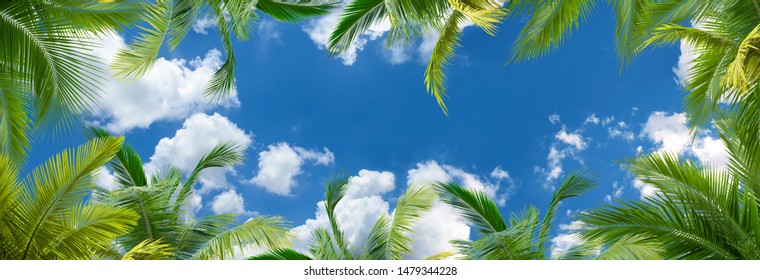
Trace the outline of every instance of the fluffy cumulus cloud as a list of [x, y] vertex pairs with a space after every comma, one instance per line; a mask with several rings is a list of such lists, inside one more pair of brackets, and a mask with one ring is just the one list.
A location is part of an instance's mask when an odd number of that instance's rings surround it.
[[642, 199], [648, 197], [652, 197], [656, 195], [658, 191], [657, 187], [654, 186], [646, 183], [641, 180], [637, 178], [635, 179], [634, 180], [632, 186], [640, 192], [640, 196]]
[[[103, 94], [93, 112], [93, 123], [100, 125], [114, 132], [121, 133], [134, 128], [146, 128], [155, 122], [166, 120], [181, 120], [195, 113], [205, 111], [218, 106], [239, 106], [236, 90], [226, 99], [219, 103], [213, 104], [206, 102], [203, 92], [212, 75], [222, 64], [222, 54], [219, 50], [211, 49], [206, 54], [189, 60], [158, 58], [153, 67], [140, 79], [133, 81], [122, 81], [112, 78], [108, 78], [103, 81]], [[112, 34], [101, 39], [104, 46], [93, 50], [93, 54], [108, 64], [112, 63], [118, 50], [126, 47], [124, 39], [118, 35]]]
[[111, 191], [118, 189], [119, 187], [117, 183], [116, 178], [107, 167], [101, 167], [96, 170], [95, 175], [95, 185], [96, 185], [106, 190]]
[[[381, 215], [392, 215], [392, 209], [388, 200], [384, 197], [395, 189], [395, 175], [389, 172], [383, 171], [360, 170], [358, 175], [350, 177], [348, 189], [344, 198], [336, 208], [336, 217], [351, 247], [358, 251], [367, 237], [371, 228]], [[404, 257], [412, 259], [420, 259], [443, 252], [455, 250], [448, 241], [455, 239], [469, 240], [470, 228], [464, 220], [449, 206], [437, 201], [433, 208], [421, 218], [410, 233], [412, 254]], [[448, 165], [441, 165], [434, 161], [418, 163], [415, 168], [411, 169], [407, 172], [407, 185], [453, 180], [458, 182], [466, 187], [480, 190], [495, 196], [499, 186], [485, 182], [474, 175]], [[317, 207], [314, 218], [306, 220], [303, 224], [293, 229], [295, 249], [302, 252], [307, 252], [311, 241], [311, 233], [314, 229], [321, 228], [329, 229], [329, 221], [326, 213], [324, 201], [319, 201]], [[492, 173], [492, 177], [501, 181], [512, 181], [508, 173], [500, 168], [495, 168]]]
[[569, 224], [563, 224], [559, 225], [560, 233], [552, 239], [551, 254], [552, 258], [556, 259], [569, 250], [573, 248], [583, 244], [583, 242], [578, 233], [574, 233], [579, 230], [583, 227], [583, 223], [579, 221], [574, 221]]
[[245, 203], [244, 199], [242, 195], [237, 193], [233, 188], [229, 190], [221, 193], [214, 197], [213, 201], [211, 203], [211, 207], [212, 211], [216, 214], [238, 214], [236, 215], [253, 214], [245, 210]]
[[207, 29], [212, 28], [210, 27], [215, 27], [216, 25], [215, 19], [210, 15], [206, 15], [202, 17], [200, 17], [194, 22], [192, 26], [192, 30], [197, 33], [207, 35], [208, 33]]
[[268, 192], [284, 196], [290, 195], [291, 191], [297, 184], [295, 176], [302, 173], [302, 165], [307, 162], [323, 165], [328, 165], [334, 163], [334, 155], [326, 147], [322, 152], [318, 151], [305, 149], [300, 147], [292, 147], [287, 143], [282, 142], [273, 145], [269, 145], [267, 150], [259, 153], [258, 165], [259, 169], [257, 175], [248, 182], [264, 189]]
[[555, 133], [555, 138], [566, 144], [573, 146], [576, 150], [582, 150], [587, 147], [587, 143], [583, 139], [580, 133], [567, 133], [564, 127], [556, 135]]
[[[438, 182], [453, 181], [465, 187], [477, 190], [483, 192], [499, 204], [503, 206], [514, 187], [514, 182], [509, 176], [509, 174], [497, 167], [492, 173], [496, 175], [495, 179], [502, 179], [507, 185], [507, 190], [500, 190], [500, 185], [489, 181], [474, 174], [469, 173], [459, 168], [450, 165], [442, 164], [442, 165], [435, 161], [429, 161], [418, 163], [415, 168], [408, 171], [409, 184], [424, 183], [430, 184]], [[497, 178], [500, 176], [507, 176], [504, 178]]]
[[687, 120], [684, 113], [678, 113], [668, 114], [664, 112], [654, 112], [649, 117], [642, 131], [642, 135], [656, 144], [658, 148], [658, 152], [669, 152], [677, 155], [681, 155], [685, 154], [694, 156], [703, 163], [712, 167], [719, 168], [725, 168], [728, 162], [728, 155], [724, 144], [721, 139], [716, 139], [709, 135], [705, 131], [697, 132], [696, 138], [691, 134], [687, 125]]
[[[360, 249], [374, 224], [380, 216], [389, 214], [390, 204], [381, 197], [395, 188], [393, 173], [365, 170], [361, 170], [358, 176], [351, 176], [347, 193], [335, 209], [335, 216], [349, 245], [356, 250]], [[325, 208], [325, 202], [320, 200], [317, 204], [315, 218], [306, 220], [304, 224], [297, 227], [292, 230], [294, 237], [294, 249], [307, 254], [311, 239], [311, 231], [320, 228], [330, 229], [330, 225]]]
[[[686, 117], [684, 113], [674, 113], [670, 114], [663, 112], [653, 112], [648, 118], [641, 133], [643, 137], [654, 143], [657, 149], [656, 152], [661, 153], [666, 152], [680, 156], [689, 156], [695, 158], [705, 165], [713, 168], [724, 169], [728, 163], [728, 154], [725, 145], [721, 139], [717, 139], [710, 136], [708, 131], [699, 131], [696, 136], [690, 133], [687, 123]], [[656, 192], [656, 187], [646, 184], [636, 178], [633, 183], [634, 188], [638, 189], [641, 193], [641, 197], [653, 196]], [[636, 149], [639, 152], [644, 149]]]
[[[188, 174], [193, 170], [199, 160], [221, 142], [230, 141], [236, 142], [246, 148], [252, 144], [253, 134], [245, 132], [227, 118], [217, 113], [210, 115], [202, 113], [197, 113], [184, 121], [182, 128], [176, 131], [175, 135], [171, 138], [167, 137], [161, 139], [155, 149], [154, 153], [145, 167], [146, 171], [150, 172], [170, 166], [174, 166], [180, 169], [183, 173]], [[235, 170], [220, 168], [212, 168], [205, 171], [200, 175], [201, 188], [198, 192], [202, 194], [215, 189], [228, 189], [232, 187], [227, 180], [227, 175]]]

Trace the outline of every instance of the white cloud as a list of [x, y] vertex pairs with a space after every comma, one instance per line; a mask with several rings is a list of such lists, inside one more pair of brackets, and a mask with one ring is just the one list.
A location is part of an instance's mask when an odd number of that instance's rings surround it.
[[506, 171], [497, 166], [497, 167], [494, 168], [490, 175], [492, 177], [496, 179], [502, 180], [503, 179], [511, 179], [509, 173]]
[[[383, 171], [360, 170], [358, 176], [352, 176], [349, 181], [349, 185], [346, 195], [336, 208], [336, 217], [350, 246], [356, 251], [360, 250], [373, 225], [381, 215], [390, 215], [389, 201], [384, 200], [382, 196], [392, 192], [395, 187], [395, 177], [391, 172]], [[446, 251], [454, 251], [454, 247], [448, 242], [453, 239], [469, 240], [470, 228], [464, 220], [449, 206], [437, 201], [432, 210], [422, 217], [409, 236], [412, 240], [411, 248], [413, 253], [404, 257], [412, 259], [420, 259]], [[495, 187], [479, 180], [476, 176], [447, 165], [439, 165], [435, 160], [417, 164], [417, 168], [408, 171], [407, 184], [447, 181], [453, 179], [461, 181], [463, 186], [484, 191]], [[312, 231], [318, 228], [325, 228], [329, 230], [329, 223], [324, 206], [325, 201], [319, 201], [317, 205], [317, 210], [313, 219], [309, 219], [291, 231], [294, 236], [294, 248], [301, 252], [307, 253]], [[507, 172], [497, 168], [493, 172], [495, 178], [502, 180], [510, 179]]]
[[685, 151], [691, 140], [691, 136], [687, 126], [685, 125], [687, 120], [685, 114], [681, 113], [675, 113], [669, 116], [664, 112], [654, 112], [649, 116], [642, 132], [642, 134], [652, 141], [659, 145], [659, 151], [680, 154]]
[[[307, 33], [312, 41], [321, 49], [325, 49], [328, 43], [330, 35], [339, 21], [340, 14], [345, 6], [349, 3], [346, 0], [341, 8], [335, 9], [330, 13], [326, 15], [308, 22], [302, 27], [303, 31]], [[344, 65], [353, 65], [356, 61], [358, 53], [363, 50], [365, 46], [369, 41], [374, 41], [382, 36], [391, 29], [390, 19], [386, 19], [382, 22], [371, 26], [365, 33], [358, 36], [354, 43], [350, 46], [346, 52], [338, 56]]]
[[[553, 185], [560, 176], [564, 175], [563, 162], [564, 158], [571, 157], [583, 165], [583, 161], [578, 157], [578, 153], [584, 150], [589, 146], [585, 139], [592, 139], [590, 138], [585, 138], [581, 133], [583, 129], [570, 133], [568, 133], [565, 126], [563, 125], [561, 130], [555, 134], [555, 140], [552, 144], [548, 155], [547, 156], [547, 163], [546, 167], [534, 166], [534, 172], [543, 175], [544, 188], [549, 189], [554, 189]], [[558, 116], [556, 121], [559, 121]]]
[[584, 122], [584, 124], [592, 124], [597, 125], [600, 123], [600, 119], [594, 114], [593, 113], [589, 115]]
[[209, 15], [207, 15], [203, 17], [199, 17], [193, 24], [192, 27], [193, 31], [199, 34], [202, 34], [206, 35], [208, 34], [207, 29], [212, 28], [210, 27], [215, 27], [216, 25], [215, 19]]
[[309, 150], [299, 147], [292, 147], [287, 143], [284, 142], [268, 146], [268, 150], [260, 152], [258, 163], [259, 170], [256, 176], [247, 182], [249, 182], [271, 193], [285, 196], [290, 195], [291, 190], [297, 183], [293, 177], [302, 173], [301, 166], [308, 161], [317, 164], [328, 165], [334, 163], [334, 155], [326, 147], [323, 152]]
[[[673, 68], [673, 71], [676, 76], [675, 79], [676, 83], [682, 86], [686, 86], [691, 78], [692, 73], [691, 69], [695, 66], [694, 60], [699, 56], [699, 54], [695, 47], [691, 44], [684, 40], [680, 40], [680, 53], [678, 61], [677, 66]], [[693, 27], [699, 29], [704, 29], [703, 25], [695, 22], [691, 22]]]
[[648, 197], [654, 197], [659, 191], [657, 187], [646, 183], [641, 180], [637, 178], [633, 180], [633, 187], [639, 190], [642, 199]]
[[548, 116], [549, 121], [553, 124], [559, 123], [561, 121], [560, 119], [560, 115], [559, 115], [555, 113]]
[[606, 117], [602, 120], [601, 124], [603, 125], [601, 126], [605, 126], [607, 125], [615, 120], [615, 117], [613, 116], [609, 116], [611, 117]]
[[392, 46], [383, 49], [383, 53], [385, 57], [387, 62], [393, 65], [396, 65], [405, 63], [411, 59], [412, 55], [409, 48], [401, 46]]
[[709, 136], [702, 137], [692, 147], [692, 153], [702, 162], [714, 168], [725, 169], [729, 162], [727, 149], [722, 139], [715, 139]]
[[195, 214], [202, 208], [202, 196], [194, 192], [186, 199], [185, 203], [186, 202], [182, 209], [184, 211], [184, 215], [183, 220], [191, 220], [195, 218]]
[[455, 252], [454, 247], [448, 242], [454, 239], [469, 240], [470, 232], [470, 228], [455, 210], [450, 206], [437, 201], [432, 210], [421, 218], [420, 222], [413, 228], [414, 232], [409, 235], [413, 242], [410, 248], [413, 253], [407, 257], [410, 259], [422, 259], [440, 253], [448, 251]]
[[500, 205], [504, 205], [509, 195], [509, 191], [513, 190], [514, 186], [514, 182], [509, 178], [505, 181], [509, 184], [507, 190], [500, 191], [500, 185], [485, 180], [474, 174], [469, 173], [453, 166], [444, 164], [440, 165], [435, 161], [431, 160], [423, 163], [418, 163], [415, 168], [408, 171], [408, 184], [411, 185], [417, 183], [425, 183], [432, 184], [438, 182], [442, 182], [453, 181], [460, 184], [464, 187], [480, 191], [484, 193]]
[[96, 172], [96, 176], [95, 185], [96, 185], [109, 191], [117, 190], [119, 187], [117, 183], [116, 178], [107, 167], [99, 167]]
[[575, 233], [575, 232], [583, 227], [583, 223], [578, 221], [574, 221], [569, 224], [563, 224], [559, 225], [560, 233], [552, 239], [551, 254], [552, 258], [556, 259], [564, 253], [573, 248], [583, 244], [583, 242], [579, 234]]
[[641, 133], [658, 146], [658, 152], [670, 152], [679, 155], [687, 153], [694, 156], [703, 163], [715, 168], [725, 168], [728, 163], [728, 154], [722, 140], [713, 138], [708, 135], [706, 131], [699, 132], [697, 137], [693, 137], [687, 126], [687, 120], [685, 114], [681, 113], [676, 113], [669, 115], [663, 112], [654, 112], [649, 117]]
[[615, 181], [612, 186], [613, 190], [613, 193], [605, 196], [605, 202], [610, 203], [611, 203], [613, 198], [619, 199], [622, 196], [624, 188], [619, 182]]
[[334, 163], [335, 158], [333, 153], [326, 148], [323, 148], [323, 152], [313, 151], [315, 150], [308, 150], [297, 146], [293, 148], [297, 153], [302, 160], [307, 161], [313, 161], [317, 164], [322, 165], [329, 165]]
[[579, 151], [584, 149], [587, 147], [587, 143], [584, 141], [582, 136], [578, 133], [567, 133], [564, 127], [554, 137], [564, 143], [572, 146]]
[[395, 177], [393, 173], [385, 171], [380, 172], [363, 169], [359, 171], [358, 176], [352, 176], [349, 183], [349, 187], [346, 193], [346, 196], [351, 197], [367, 197], [375, 195], [379, 195], [390, 192], [395, 188]]
[[615, 138], [619, 138], [626, 141], [630, 142], [634, 140], [635, 136], [633, 132], [629, 129], [627, 124], [623, 121], [619, 121], [616, 126], [611, 126], [607, 127], [608, 133], [608, 137], [613, 139]]
[[[231, 107], [238, 106], [237, 92], [235, 89], [228, 98], [217, 104], [211, 104], [206, 101], [203, 92], [212, 75], [222, 64], [220, 51], [213, 49], [207, 52], [204, 57], [196, 57], [191, 60], [158, 58], [153, 67], [141, 78], [135, 81], [120, 81], [113, 78], [108, 78], [103, 81], [102, 95], [92, 114], [95, 119], [90, 122], [103, 126], [109, 130], [121, 134], [134, 128], [147, 128], [155, 122], [170, 120], [181, 120], [195, 113], [209, 110], [217, 106]], [[121, 36], [114, 34], [100, 39], [105, 46], [92, 51], [94, 56], [98, 57], [108, 64], [112, 63], [118, 50], [127, 46]]]
[[[202, 113], [197, 113], [184, 121], [182, 128], [176, 131], [174, 137], [161, 139], [155, 149], [154, 153], [150, 158], [150, 162], [145, 165], [145, 169], [149, 174], [155, 170], [159, 170], [167, 166], [175, 166], [187, 175], [192, 171], [200, 159], [218, 144], [225, 141], [233, 141], [246, 148], [251, 146], [253, 134], [245, 132], [227, 118], [217, 113], [210, 115]], [[202, 194], [215, 189], [225, 189], [233, 187], [227, 181], [227, 174], [235, 171], [231, 169], [212, 168], [206, 170], [200, 175], [199, 180], [202, 186], [199, 192]]]
[[559, 234], [553, 238], [552, 237], [551, 256], [553, 259], [557, 259], [559, 257], [567, 251], [573, 248], [583, 244], [579, 234], [573, 233], [568, 234]]
[[267, 19], [261, 21], [258, 25], [258, 33], [262, 38], [275, 41], [280, 43], [282, 34], [278, 29], [275, 21], [271, 20], [265, 20]]
[[211, 207], [212, 211], [216, 214], [236, 214], [240, 215], [245, 214], [249, 214], [249, 212], [245, 210], [245, 204], [244, 199], [242, 195], [237, 193], [233, 188], [229, 190], [221, 193], [216, 196], [211, 203]]
[[[357, 176], [352, 176], [345, 196], [337, 206], [335, 210], [335, 216], [348, 243], [355, 250], [359, 250], [374, 224], [381, 215], [389, 215], [389, 203], [380, 196], [393, 190], [395, 186], [393, 173], [363, 170]], [[311, 241], [311, 231], [320, 228], [330, 229], [329, 221], [325, 208], [325, 202], [320, 200], [317, 204], [317, 210], [315, 214], [315, 218], [306, 220], [304, 224], [295, 228], [291, 231], [294, 236], [294, 249], [304, 253], [308, 253], [308, 248]]]

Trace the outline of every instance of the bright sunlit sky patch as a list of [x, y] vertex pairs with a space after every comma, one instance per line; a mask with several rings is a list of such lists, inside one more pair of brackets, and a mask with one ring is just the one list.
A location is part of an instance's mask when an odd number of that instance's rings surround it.
[[[253, 215], [282, 215], [292, 221], [298, 239], [297, 248], [304, 249], [309, 230], [327, 223], [319, 202], [324, 199], [323, 185], [330, 176], [342, 171], [356, 177], [338, 215], [352, 245], [360, 244], [379, 215], [393, 210], [398, 195], [412, 182], [449, 179], [486, 192], [500, 205], [504, 216], [531, 203], [545, 210], [553, 190], [571, 170], [584, 169], [599, 173], [598, 187], [590, 194], [564, 202], [556, 225], [563, 225], [557, 233], [572, 228], [573, 214], [618, 199], [635, 199], [655, 191], [629, 175], [619, 163], [641, 152], [666, 150], [692, 156], [718, 166], [725, 163], [720, 140], [702, 133], [692, 145], [681, 106], [683, 65], [679, 45], [645, 52], [622, 71], [614, 49], [614, 22], [608, 8], [603, 6], [562, 47], [540, 60], [506, 65], [511, 45], [522, 23], [515, 19], [504, 22], [495, 38], [473, 27], [466, 28], [458, 55], [448, 70], [449, 116], [445, 116], [423, 86], [423, 75], [431, 41], [424, 40], [406, 48], [385, 49], [383, 25], [372, 29], [348, 55], [331, 58], [324, 49], [325, 37], [334, 23], [335, 15], [298, 24], [284, 24], [262, 17], [251, 41], [236, 43], [237, 71], [237, 93], [220, 104], [206, 104], [201, 94], [207, 80], [225, 58], [216, 31], [210, 22], [200, 22], [175, 51], [164, 50], [154, 69], [138, 82], [109, 81], [101, 109], [87, 119], [124, 135], [142, 156], [149, 171], [171, 164], [188, 173], [200, 157], [221, 140], [235, 140], [247, 146], [246, 163], [231, 170], [212, 170], [204, 175], [187, 210], [197, 216], [219, 213], [239, 213], [241, 222]], [[415, 237], [414, 257], [423, 257], [446, 250], [448, 238], [467, 238], [471, 231], [449, 208], [439, 205], [419, 225]], [[60, 143], [40, 139], [34, 146], [32, 164], [36, 164], [53, 153], [82, 142], [78, 132]], [[107, 61], [129, 36], [120, 35], [105, 39], [107, 47], [94, 53]], [[554, 239], [555, 250], [573, 242], [572, 236], [561, 235]], [[109, 186], [108, 173], [104, 171], [100, 183]]]

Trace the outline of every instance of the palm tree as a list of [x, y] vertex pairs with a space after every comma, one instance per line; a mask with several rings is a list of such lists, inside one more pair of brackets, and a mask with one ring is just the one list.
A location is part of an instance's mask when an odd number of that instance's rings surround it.
[[105, 137], [91, 140], [74, 149], [67, 149], [46, 161], [20, 181], [20, 168], [10, 156], [0, 153], [0, 220], [0, 259], [87, 259], [104, 258], [111, 255], [113, 242], [121, 235], [128, 233], [136, 223], [139, 215], [127, 207], [105, 204], [87, 200], [88, 194], [95, 188], [93, 180], [97, 174], [98, 168], [107, 162], [118, 152], [123, 141], [123, 137]]
[[213, 16], [225, 50], [227, 54], [226, 60], [214, 75], [205, 90], [206, 95], [210, 101], [218, 101], [223, 99], [233, 90], [234, 82], [235, 58], [232, 45], [232, 34], [239, 40], [246, 40], [250, 37], [252, 27], [258, 17], [257, 10], [279, 21], [298, 22], [307, 18], [328, 13], [338, 2], [327, 0], [216, 0], [158, 0], [153, 3], [142, 3], [146, 11], [141, 18], [148, 26], [140, 29], [143, 31], [129, 47], [118, 52], [112, 67], [117, 77], [126, 78], [138, 78], [145, 74], [153, 65], [158, 55], [162, 45], [166, 42], [170, 50], [177, 47], [192, 27], [195, 22], [209, 10]]
[[566, 199], [582, 195], [594, 186], [590, 173], [573, 173], [568, 176], [554, 194], [544, 217], [540, 221], [540, 211], [535, 206], [529, 206], [522, 211], [511, 215], [508, 222], [502, 217], [496, 204], [484, 193], [480, 191], [466, 188], [453, 183], [437, 183], [436, 187], [443, 202], [447, 203], [455, 209], [478, 230], [480, 237], [475, 241], [460, 240], [454, 240], [450, 242], [457, 247], [460, 254], [466, 259], [509, 260], [546, 259], [547, 244], [553, 221], [560, 203]]
[[[616, 48], [624, 64], [628, 63], [647, 47], [673, 44], [682, 41], [692, 45], [697, 56], [693, 61], [694, 65], [686, 82], [686, 88], [689, 92], [685, 99], [685, 105], [691, 126], [695, 128], [709, 123], [722, 101], [734, 106], [743, 106], [760, 113], [760, 102], [757, 98], [760, 58], [760, 5], [757, 0], [738, 1], [728, 0], [685, 1], [679, 0], [654, 1], [650, 0], [611, 0], [616, 16]], [[535, 11], [515, 42], [513, 50], [513, 60], [518, 61], [539, 57], [562, 44], [569, 35], [591, 12], [597, 0], [562, 1], [550, 0], [537, 1]], [[696, 26], [681, 25], [686, 21]]]
[[[749, 1], [705, 1], [685, 7], [678, 7], [686, 11], [675, 10], [671, 13], [679, 12], [685, 15], [676, 15], [659, 19], [660, 24], [655, 28], [653, 33], [637, 50], [647, 47], [671, 44], [682, 40], [692, 45], [697, 56], [692, 62], [694, 65], [686, 82], [686, 88], [689, 92], [685, 99], [685, 106], [692, 127], [704, 126], [716, 115], [721, 103], [726, 102], [732, 106], [745, 107], [749, 113], [760, 117], [760, 101], [757, 97], [760, 90], [757, 82], [760, 77], [760, 51], [760, 7], [756, 0]], [[700, 28], [679, 25], [683, 20], [689, 20]]]
[[[251, 260], [388, 260], [400, 260], [407, 254], [411, 253], [410, 246], [412, 241], [406, 234], [413, 232], [413, 227], [425, 213], [432, 208], [437, 196], [432, 188], [422, 185], [416, 185], [409, 187], [399, 199], [395, 210], [391, 217], [383, 215], [377, 220], [369, 234], [361, 250], [353, 250], [344, 238], [343, 233], [335, 216], [335, 210], [347, 190], [349, 181], [348, 177], [340, 177], [328, 182], [325, 187], [325, 206], [331, 229], [320, 228], [312, 231], [313, 243], [309, 250], [310, 256], [292, 249], [282, 248], [271, 250], [263, 254], [251, 257]], [[440, 253], [426, 259], [438, 259], [450, 257], [451, 253]]]
[[425, 84], [427, 89], [436, 99], [444, 114], [449, 113], [444, 101], [446, 96], [445, 87], [445, 69], [454, 55], [454, 51], [459, 45], [459, 40], [462, 31], [461, 26], [469, 20], [490, 35], [494, 35], [496, 31], [496, 23], [506, 16], [508, 11], [513, 4], [521, 1], [512, 1], [504, 8], [494, 1], [484, 0], [430, 0], [424, 1], [402, 0], [353, 0], [342, 11], [339, 22], [331, 34], [328, 43], [328, 49], [336, 55], [347, 51], [360, 35], [364, 33], [373, 25], [386, 21], [390, 21], [392, 27], [387, 38], [387, 45], [405, 44], [414, 42], [422, 35], [426, 33], [435, 33], [439, 35], [425, 73]]
[[136, 20], [139, 9], [134, 3], [106, 3], [102, 1], [40, 0], [23, 1], [2, 1], [0, 7], [0, 33], [3, 37], [0, 47], [0, 151], [20, 166], [25, 161], [27, 151], [30, 147], [30, 134], [33, 129], [45, 125], [54, 125], [56, 133], [71, 128], [77, 114], [87, 111], [99, 95], [101, 62], [90, 56], [87, 51], [97, 46], [95, 39]]
[[634, 248], [618, 255], [618, 259], [760, 259], [760, 216], [759, 211], [760, 175], [760, 121], [756, 118], [751, 121], [745, 120], [741, 111], [722, 112], [716, 123], [720, 136], [726, 145], [730, 164], [726, 170], [711, 168], [688, 159], [679, 159], [674, 155], [666, 153], [656, 153], [637, 157], [628, 162], [630, 169], [640, 180], [657, 188], [656, 194], [638, 201], [624, 202], [581, 214], [580, 220], [584, 225], [579, 233], [585, 240], [606, 251], [619, 249], [613, 244], [627, 240], [639, 240]]
[[[134, 258], [145, 252], [168, 252], [161, 257], [176, 259], [221, 259], [234, 257], [236, 250], [241, 251], [246, 248], [258, 247], [266, 249], [289, 246], [286, 221], [281, 217], [260, 216], [252, 218], [240, 225], [236, 226], [236, 215], [226, 214], [209, 216], [192, 219], [188, 218], [183, 207], [192, 193], [197, 179], [203, 170], [214, 167], [221, 168], [230, 167], [242, 162], [244, 149], [239, 145], [231, 142], [222, 142], [201, 158], [194, 169], [183, 184], [181, 171], [174, 166], [155, 173], [149, 179], [144, 172], [141, 158], [131, 146], [126, 144], [116, 153], [116, 157], [106, 165], [115, 173], [119, 188], [110, 192], [101, 192], [96, 196], [96, 200], [130, 209], [139, 214], [136, 227], [127, 233], [120, 235], [117, 244], [123, 251], [138, 252], [129, 257]], [[104, 129], [92, 128], [88, 132], [95, 138], [109, 137]], [[114, 258], [127, 258], [128, 253]], [[156, 254], [146, 254], [154, 258]]]

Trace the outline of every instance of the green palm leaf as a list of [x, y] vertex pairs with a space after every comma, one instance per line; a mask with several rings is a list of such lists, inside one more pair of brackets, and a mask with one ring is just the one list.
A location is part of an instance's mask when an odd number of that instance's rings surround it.
[[93, 139], [75, 149], [69, 149], [57, 155], [32, 171], [25, 181], [30, 188], [21, 193], [20, 203], [25, 205], [19, 214], [23, 222], [23, 231], [19, 232], [25, 241], [20, 258], [25, 259], [43, 257], [38, 254], [45, 248], [45, 243], [55, 238], [56, 233], [62, 226], [57, 218], [66, 215], [70, 209], [74, 208], [93, 186], [90, 179], [93, 172], [112, 158], [120, 148], [124, 138], [118, 137], [101, 139]]
[[233, 257], [235, 253], [235, 249], [242, 251], [246, 248], [254, 246], [266, 249], [271, 248], [275, 248], [286, 247], [290, 245], [290, 240], [288, 239], [287, 226], [286, 222], [280, 217], [259, 216], [248, 221], [239, 226], [230, 229], [218, 234], [210, 239], [193, 254], [192, 259], [220, 259]]
[[271, 250], [266, 253], [255, 256], [248, 258], [248, 260], [312, 260], [310, 257], [291, 249], [281, 248], [276, 248]]

